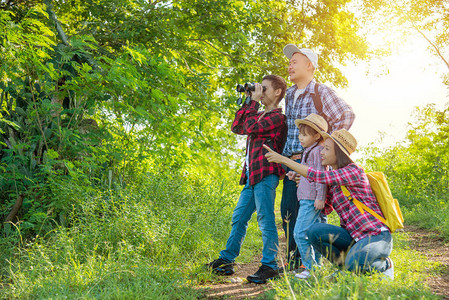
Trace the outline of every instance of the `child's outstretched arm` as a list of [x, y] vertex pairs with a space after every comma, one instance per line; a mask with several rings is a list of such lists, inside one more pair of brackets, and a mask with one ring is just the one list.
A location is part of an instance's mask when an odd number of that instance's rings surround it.
[[302, 176], [307, 177], [308, 167], [304, 165], [302, 165], [292, 160], [287, 157], [281, 155], [274, 151], [269, 147], [267, 145], [263, 145], [264, 148], [269, 151], [265, 155], [266, 159], [267, 158], [268, 162], [280, 163], [285, 165], [296, 172]]

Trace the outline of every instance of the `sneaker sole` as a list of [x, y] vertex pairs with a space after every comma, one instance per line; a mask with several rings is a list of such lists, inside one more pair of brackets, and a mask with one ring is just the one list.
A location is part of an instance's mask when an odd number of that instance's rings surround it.
[[267, 283], [267, 280], [260, 280], [247, 278], [248, 281], [252, 283], [259, 284], [263, 284]]
[[247, 277], [247, 280], [252, 283], [260, 284], [264, 284], [271, 280], [278, 278], [279, 278], [279, 274], [278, 276], [274, 276], [266, 279], [265, 280], [257, 279], [252, 279], [251, 277]]

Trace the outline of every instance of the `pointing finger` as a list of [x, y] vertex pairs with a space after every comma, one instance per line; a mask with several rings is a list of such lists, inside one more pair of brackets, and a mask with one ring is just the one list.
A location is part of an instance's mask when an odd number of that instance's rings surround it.
[[263, 147], [270, 152], [274, 152], [271, 148], [264, 144], [263, 143]]

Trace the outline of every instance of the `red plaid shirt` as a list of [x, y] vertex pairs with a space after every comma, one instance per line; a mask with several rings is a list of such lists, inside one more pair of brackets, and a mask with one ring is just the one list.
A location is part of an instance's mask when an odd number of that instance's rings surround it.
[[[253, 100], [248, 104], [244, 104], [236, 113], [235, 118], [231, 128], [232, 132], [241, 135], [247, 135], [247, 142], [246, 151], [249, 152], [249, 177], [250, 185], [254, 185], [258, 183], [265, 177], [272, 174], [282, 176], [285, 172], [281, 164], [275, 163], [269, 163], [264, 156], [268, 151], [261, 146], [265, 144], [278, 153], [282, 153], [286, 138], [287, 133], [286, 118], [280, 107], [267, 113], [260, 118], [261, 114], [257, 114], [260, 104]], [[245, 185], [247, 180], [246, 171], [246, 161], [242, 173], [240, 180], [241, 185]]]
[[350, 233], [351, 237], [357, 241], [368, 236], [372, 236], [380, 234], [382, 227], [387, 227], [382, 222], [367, 212], [361, 214], [356, 205], [345, 197], [341, 189], [341, 185], [346, 186], [353, 198], [356, 198], [381, 216], [383, 215], [376, 199], [373, 193], [367, 177], [363, 169], [355, 164], [352, 163], [342, 168], [329, 171], [319, 171], [309, 168], [307, 178], [316, 182], [330, 185], [328, 195], [333, 207], [340, 217], [340, 223], [341, 227], [346, 229]]

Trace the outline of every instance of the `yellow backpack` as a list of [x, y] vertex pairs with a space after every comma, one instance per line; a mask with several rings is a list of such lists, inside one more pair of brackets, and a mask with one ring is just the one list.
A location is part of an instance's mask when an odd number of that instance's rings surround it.
[[341, 186], [343, 192], [346, 197], [354, 203], [362, 214], [367, 211], [383, 223], [388, 226], [391, 232], [404, 227], [403, 223], [404, 221], [399, 205], [398, 200], [393, 198], [385, 176], [382, 172], [367, 172], [366, 174], [370, 183], [373, 192], [376, 198], [382, 212], [385, 217], [385, 219], [357, 199], [353, 198], [348, 190], [345, 186]]

